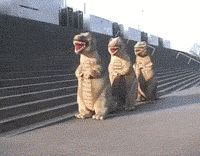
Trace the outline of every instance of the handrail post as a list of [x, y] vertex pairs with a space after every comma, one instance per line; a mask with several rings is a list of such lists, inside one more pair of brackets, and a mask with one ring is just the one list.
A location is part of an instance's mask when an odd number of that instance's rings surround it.
[[151, 54], [153, 56], [155, 52], [155, 50], [156, 48], [150, 45], [147, 45], [147, 46], [152, 48], [153, 50]]
[[190, 58], [188, 62], [189, 65], [192, 59]]
[[178, 52], [176, 56], [176, 59], [179, 57], [180, 53]]

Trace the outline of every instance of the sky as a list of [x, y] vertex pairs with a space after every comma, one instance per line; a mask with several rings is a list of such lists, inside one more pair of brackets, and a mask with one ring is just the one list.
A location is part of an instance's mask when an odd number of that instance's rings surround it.
[[72, 7], [75, 10], [79, 10], [84, 11], [84, 2], [86, 5], [86, 13], [98, 16], [120, 24], [122, 24], [126, 27], [131, 27], [148, 33], [162, 38], [171, 42], [171, 48], [187, 52], [191, 49], [194, 43], [200, 43], [200, 22], [198, 22], [200, 11], [198, 3], [198, 0], [66, 0], [66, 6]]

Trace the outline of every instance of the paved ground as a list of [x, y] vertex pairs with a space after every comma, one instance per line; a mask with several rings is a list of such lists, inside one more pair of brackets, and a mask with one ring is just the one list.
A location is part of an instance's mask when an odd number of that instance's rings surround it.
[[75, 119], [51, 126], [39, 129], [19, 135], [7, 138], [0, 138], [0, 156], [200, 156], [200, 88], [192, 88], [192, 89], [178, 93], [166, 96], [155, 102], [138, 106], [134, 112], [117, 114], [104, 121], [95, 121], [91, 119], [83, 120], [79, 120]]

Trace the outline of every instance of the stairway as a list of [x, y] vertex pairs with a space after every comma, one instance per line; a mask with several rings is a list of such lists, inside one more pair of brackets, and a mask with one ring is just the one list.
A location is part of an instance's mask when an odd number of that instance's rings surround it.
[[[0, 108], [0, 133], [4, 133], [26, 126], [45, 121], [49, 124], [51, 119], [54, 119], [52, 122], [55, 122], [55, 117], [56, 118], [61, 118], [56, 120], [58, 121], [68, 117], [67, 114], [74, 112], [77, 108], [76, 100], [77, 80], [75, 77], [74, 73], [69, 73], [63, 70], [48, 70], [44, 71], [40, 71], [21, 73], [8, 73], [3, 75], [4, 78], [0, 78], [0, 99], [1, 103]], [[24, 74], [27, 77], [23, 77]]]
[[[76, 96], [77, 86], [77, 80], [74, 74], [75, 69], [78, 63], [79, 59], [72, 51], [72, 37], [81, 30], [68, 30], [67, 28], [45, 23], [1, 15], [0, 16], [0, 70], [0, 136], [14, 135], [45, 126], [63, 121], [72, 118], [77, 110]], [[157, 48], [154, 57], [156, 64], [155, 68], [156, 72], [156, 77], [158, 81], [158, 95], [161, 97], [174, 91], [182, 90], [194, 86], [200, 86], [200, 74], [192, 67], [194, 66], [199, 70], [199, 65], [187, 64], [188, 59], [180, 57], [176, 61], [176, 52], [168, 49], [161, 49]], [[111, 36], [95, 33], [98, 43], [97, 48], [102, 59], [104, 68], [107, 68], [109, 61], [109, 55], [107, 51], [107, 43]], [[128, 53], [130, 54], [131, 60], [134, 60], [133, 49], [133, 45], [137, 42], [133, 41], [128, 42]]]
[[165, 95], [175, 91], [179, 91], [185, 89], [195, 86], [197, 86], [198, 83], [200, 83], [200, 76], [199, 72], [189, 68], [185, 69], [187, 68], [181, 69], [183, 68], [176, 68], [172, 69], [171, 68], [167, 69], [160, 69], [156, 71], [156, 77], [158, 81], [158, 90], [157, 92], [159, 97], [163, 95]]
[[[4, 77], [0, 81], [1, 86], [0, 91], [0, 99], [1, 103], [0, 108], [0, 128], [2, 135], [25, 131], [51, 124], [67, 119], [72, 116], [77, 110], [76, 96], [77, 84], [77, 80], [73, 72], [69, 73], [63, 70], [47, 70], [45, 71], [40, 71], [21, 73], [10, 73], [4, 74]], [[160, 96], [165, 95], [174, 91], [186, 89], [200, 83], [200, 74], [191, 69], [156, 69], [156, 77], [158, 81], [158, 95]], [[23, 77], [24, 74], [27, 77]]]

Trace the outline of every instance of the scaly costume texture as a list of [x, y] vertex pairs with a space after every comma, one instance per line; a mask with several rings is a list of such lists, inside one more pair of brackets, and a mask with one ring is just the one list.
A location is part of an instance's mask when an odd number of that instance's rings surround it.
[[78, 107], [79, 113], [75, 115], [77, 118], [82, 118], [82, 119], [91, 117], [94, 119], [100, 120], [105, 119], [105, 118], [108, 113], [114, 106], [114, 102], [112, 97], [111, 88], [108, 75], [106, 77], [106, 75], [103, 71], [101, 60], [98, 53], [96, 49], [96, 41], [92, 34], [88, 32], [84, 33], [82, 33], [74, 36], [73, 43], [75, 48], [75, 52], [80, 55], [80, 64], [76, 70], [75, 74], [78, 80], [78, 86], [77, 97]]
[[137, 90], [137, 82], [130, 58], [126, 52], [125, 48], [125, 44], [123, 41], [120, 37], [115, 37], [117, 38], [111, 38], [108, 44], [108, 50], [111, 56], [111, 58], [108, 69], [109, 73], [109, 76], [112, 88], [112, 93], [115, 98], [113, 98], [117, 101], [119, 109], [122, 108], [126, 110], [133, 110], [135, 107], [136, 98]]
[[151, 56], [148, 52], [147, 49], [147, 45], [145, 41], [141, 41], [143, 42], [137, 42], [134, 47], [134, 52], [136, 56], [136, 61], [133, 67], [135, 71], [137, 79], [138, 79], [138, 90], [137, 101], [155, 100], [156, 99], [157, 83], [156, 78], [155, 80], [154, 65], [153, 60]]

